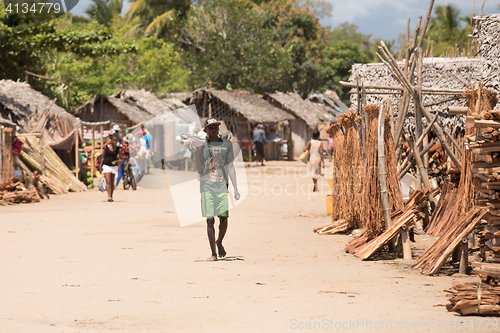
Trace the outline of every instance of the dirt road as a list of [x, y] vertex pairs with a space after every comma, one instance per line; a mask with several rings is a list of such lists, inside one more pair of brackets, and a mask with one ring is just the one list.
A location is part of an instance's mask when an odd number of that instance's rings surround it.
[[[323, 193], [314, 196], [310, 191], [312, 182], [299, 176], [300, 162], [269, 162], [266, 166], [247, 169], [250, 184], [248, 197], [231, 212], [225, 245], [229, 258], [215, 262], [204, 261], [210, 254], [204, 222], [181, 228], [177, 220], [169, 190], [140, 188], [136, 191], [117, 190], [114, 203], [106, 203], [106, 195], [96, 190], [53, 197], [38, 204], [0, 207], [0, 266], [0, 332], [44, 333], [49, 332], [199, 332], [376, 331], [392, 332], [462, 331], [460, 320], [465, 318], [467, 326], [476, 318], [475, 322], [464, 331], [497, 331], [479, 324], [477, 317], [460, 318], [435, 305], [446, 303], [446, 294], [442, 291], [456, 281], [476, 281], [474, 277], [441, 276], [426, 277], [411, 269], [403, 260], [363, 262], [343, 252], [349, 236], [319, 236], [312, 232], [313, 227], [327, 222], [325, 199], [327, 185], [323, 183]], [[429, 236], [420, 242], [432, 242]]]

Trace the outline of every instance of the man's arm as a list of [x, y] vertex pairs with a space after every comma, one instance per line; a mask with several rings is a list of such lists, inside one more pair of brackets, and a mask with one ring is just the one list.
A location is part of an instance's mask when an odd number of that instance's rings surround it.
[[227, 167], [228, 171], [228, 174], [233, 184], [234, 190], [234, 198], [237, 200], [239, 200], [240, 196], [238, 189], [236, 176], [236, 172], [233, 163], [231, 163], [233, 162], [229, 163]]
[[204, 148], [204, 145], [195, 150], [195, 164], [197, 172], [201, 175], [203, 174], [203, 170], [204, 166], [202, 162], [202, 152]]

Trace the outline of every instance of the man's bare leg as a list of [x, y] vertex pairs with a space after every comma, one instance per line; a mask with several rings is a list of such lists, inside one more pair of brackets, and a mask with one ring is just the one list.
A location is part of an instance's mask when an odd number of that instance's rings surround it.
[[222, 245], [222, 241], [226, 233], [228, 224], [228, 218], [226, 217], [219, 217], [220, 224], [219, 225], [219, 232], [218, 237], [216, 241], [216, 244], [218, 249], [218, 253], [221, 258], [226, 256], [226, 252], [223, 246]]
[[211, 217], [207, 218], [207, 232], [210, 246], [212, 254], [211, 258], [209, 260], [213, 261], [217, 261], [216, 243], [215, 238], [215, 225], [214, 227], [215, 222], [215, 218], [214, 217]]

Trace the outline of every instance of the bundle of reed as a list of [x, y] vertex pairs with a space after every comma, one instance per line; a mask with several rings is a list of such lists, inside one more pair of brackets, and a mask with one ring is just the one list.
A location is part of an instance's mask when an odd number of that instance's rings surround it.
[[457, 283], [455, 282], [450, 289], [443, 290], [453, 296], [447, 300], [451, 303], [446, 305], [447, 310], [451, 312], [456, 312], [462, 315], [500, 316], [500, 286], [490, 286], [486, 284], [479, 283]]
[[385, 223], [383, 219], [380, 186], [378, 178], [377, 157], [378, 118], [380, 111], [380, 106], [376, 105], [368, 105], [363, 108], [368, 116], [366, 140], [365, 161], [365, 170], [363, 180], [363, 218], [368, 238], [370, 239], [379, 235], [385, 230]]
[[414, 266], [414, 268], [421, 269], [421, 272], [426, 275], [433, 275], [438, 273], [448, 258], [453, 252], [462, 240], [470, 234], [480, 222], [487, 211], [483, 208], [475, 206], [465, 214], [460, 216], [436, 242], [425, 252], [419, 257], [417, 262]]
[[445, 180], [441, 190], [441, 195], [437, 205], [435, 209], [430, 222], [425, 231], [432, 236], [438, 236], [447, 231], [450, 226], [452, 225], [455, 220], [458, 211], [459, 199], [457, 201], [458, 189], [453, 182], [452, 184], [449, 180]]
[[[46, 177], [40, 177], [40, 181], [43, 183], [56, 194], [66, 193], [69, 191], [75, 192], [84, 191], [87, 189], [85, 185], [77, 179], [74, 175], [60, 159], [54, 151], [48, 146], [46, 142], [42, 139], [45, 168]], [[20, 157], [32, 170], [36, 170], [43, 173], [40, 140], [35, 137], [26, 136], [26, 137], [20, 139], [24, 142], [24, 147]]]
[[359, 238], [350, 242], [346, 248], [346, 252], [350, 252], [363, 260], [367, 260], [383, 247], [386, 245], [398, 235], [403, 227], [411, 227], [417, 220], [418, 206], [426, 200], [432, 192], [432, 190], [427, 188], [427, 189], [420, 191], [415, 191], [409, 199], [403, 210], [399, 210], [392, 212], [391, 217], [392, 223], [391, 227], [386, 230], [380, 235], [369, 240], [365, 232]]
[[340, 171], [344, 177], [340, 183], [342, 185], [340, 199], [343, 210], [341, 218], [346, 220], [349, 224], [349, 228], [357, 228], [360, 224], [362, 207], [361, 203], [363, 184], [360, 175], [361, 155], [357, 132], [354, 126], [356, 122], [360, 122], [361, 118], [351, 111], [343, 114], [340, 120], [340, 124], [344, 127], [346, 133], [343, 140], [342, 149], [340, 160]]
[[332, 221], [336, 221], [342, 218], [343, 214], [343, 207], [337, 197], [341, 194], [335, 190], [339, 187], [336, 185], [341, 183], [340, 168], [341, 157], [342, 147], [344, 137], [343, 133], [341, 129], [341, 124], [337, 122], [329, 127], [326, 132], [333, 138], [333, 169], [332, 180], [334, 188], [332, 191], [333, 200], [332, 201], [333, 206], [332, 215]]
[[331, 222], [327, 223], [314, 228], [313, 231], [314, 232], [321, 235], [331, 235], [347, 231], [349, 227], [349, 223], [344, 220], [337, 220], [339, 221]]

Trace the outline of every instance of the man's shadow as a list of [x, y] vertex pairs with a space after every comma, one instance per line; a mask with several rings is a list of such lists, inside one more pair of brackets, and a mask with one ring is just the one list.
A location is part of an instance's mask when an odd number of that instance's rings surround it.
[[[218, 258], [218, 261], [245, 261], [245, 258], [242, 256], [227, 256], [229, 257]], [[195, 262], [208, 262], [211, 260], [195, 260]]]

